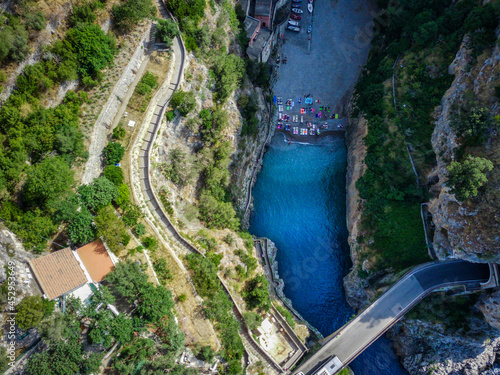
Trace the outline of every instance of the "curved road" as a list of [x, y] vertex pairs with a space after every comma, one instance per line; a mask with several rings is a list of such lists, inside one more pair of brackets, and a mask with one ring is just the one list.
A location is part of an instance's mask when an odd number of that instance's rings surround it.
[[481, 283], [486, 283], [490, 277], [490, 268], [488, 263], [471, 263], [460, 260], [450, 260], [441, 262], [430, 263], [417, 267], [408, 273], [384, 294], [355, 318], [329, 337], [321, 349], [292, 373], [297, 375], [301, 372], [305, 375], [315, 374], [333, 355], [337, 356], [345, 367], [364, 350], [381, 336], [406, 313], [421, 300], [433, 291], [440, 288], [457, 285], [462, 285], [472, 289], [481, 289]]

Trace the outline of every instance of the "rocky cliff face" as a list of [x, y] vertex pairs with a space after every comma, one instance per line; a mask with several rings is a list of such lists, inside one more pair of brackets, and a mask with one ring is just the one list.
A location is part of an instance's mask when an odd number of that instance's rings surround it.
[[357, 238], [360, 234], [360, 226], [362, 211], [360, 205], [359, 195], [355, 185], [357, 180], [363, 175], [365, 168], [364, 160], [366, 153], [366, 149], [363, 140], [367, 133], [367, 122], [361, 115], [360, 118], [354, 119], [350, 118], [346, 134], [346, 142], [348, 150], [346, 185], [347, 225], [349, 233], [348, 241], [351, 251], [351, 258], [353, 263], [353, 267], [351, 271], [344, 279], [344, 287], [347, 301], [354, 309], [358, 310], [364, 307], [368, 301], [368, 296], [365, 287], [365, 282], [358, 275], [358, 267], [362, 266], [360, 263], [358, 254], [361, 249], [361, 245], [357, 243]]
[[442, 259], [452, 256], [476, 262], [493, 261], [500, 261], [500, 214], [497, 209], [500, 205], [500, 195], [499, 188], [500, 174], [498, 167], [500, 162], [498, 133], [496, 129], [492, 129], [485, 146], [477, 150], [477, 154], [492, 160], [495, 166], [489, 177], [489, 182], [482, 190], [477, 198], [463, 203], [458, 202], [446, 186], [447, 174], [446, 167], [454, 158], [454, 152], [458, 145], [457, 136], [449, 125], [454, 108], [463, 104], [465, 96], [473, 96], [480, 108], [487, 108], [493, 116], [498, 114], [499, 105], [495, 90], [500, 72], [500, 49], [497, 45], [491, 53], [480, 56], [475, 65], [470, 52], [466, 47], [466, 39], [449, 68], [449, 73], [455, 75], [455, 80], [443, 98], [442, 102], [436, 113], [436, 119], [432, 142], [437, 160], [437, 165], [430, 177], [439, 181], [430, 188], [434, 198], [430, 200], [429, 209], [436, 227], [434, 240], [437, 256]]
[[[437, 181], [430, 187], [432, 197], [428, 206], [435, 226], [434, 243], [437, 255], [441, 259], [456, 257], [475, 262], [499, 261], [500, 237], [500, 216], [498, 212], [500, 205], [499, 180], [499, 145], [498, 134], [495, 128], [491, 129], [485, 146], [477, 147], [470, 150], [473, 155], [489, 158], [496, 166], [488, 177], [489, 181], [481, 190], [477, 197], [465, 202], [457, 201], [446, 185], [447, 177], [447, 165], [454, 160], [459, 141], [450, 124], [452, 112], [472, 99], [481, 108], [487, 108], [493, 117], [498, 114], [499, 106], [495, 91], [500, 71], [500, 50], [498, 46], [474, 60], [471, 56], [471, 51], [467, 49], [466, 38], [449, 69], [449, 73], [456, 77], [436, 111], [435, 129], [431, 140], [436, 154], [437, 164], [429, 177], [429, 181]], [[496, 291], [482, 296], [480, 301], [474, 308], [482, 318], [471, 318], [471, 331], [445, 330], [442, 325], [425, 321], [405, 319], [389, 333], [405, 366], [411, 374], [499, 374], [500, 370], [494, 368], [500, 348], [500, 293]]]
[[[486, 145], [470, 150], [473, 155], [487, 158], [493, 162], [495, 167], [488, 177], [489, 181], [477, 197], [466, 202], [458, 202], [446, 186], [447, 176], [446, 166], [454, 160], [459, 141], [450, 124], [452, 113], [472, 97], [480, 108], [487, 108], [492, 116], [498, 115], [500, 109], [494, 87], [499, 85], [500, 69], [500, 49], [498, 45], [475, 60], [467, 48], [467, 39], [462, 45], [449, 69], [449, 73], [456, 76], [435, 114], [435, 128], [432, 141], [438, 163], [427, 179], [433, 183], [430, 187], [431, 198], [429, 208], [435, 227], [434, 240], [437, 256], [441, 259], [456, 257], [475, 262], [500, 261], [500, 172], [498, 166], [500, 162], [500, 147], [497, 126], [491, 126]], [[500, 369], [494, 368], [500, 348], [500, 292], [484, 294], [474, 308], [479, 317], [471, 318], [470, 331], [447, 329], [441, 324], [427, 321], [405, 319], [389, 331], [388, 336], [392, 339], [406, 369], [412, 374], [431, 374], [435, 375], [456, 374], [500, 374]], [[347, 188], [347, 220], [353, 269], [344, 281], [348, 301], [354, 309], [361, 309], [374, 294], [373, 287], [367, 288], [367, 283], [358, 276], [358, 269], [368, 269], [370, 264], [361, 264], [358, 255], [362, 250], [356, 239], [362, 233], [359, 225], [362, 212], [355, 184], [364, 171], [363, 161], [365, 153], [363, 138], [367, 130], [367, 123], [361, 119], [351, 119], [347, 137], [348, 151]]]

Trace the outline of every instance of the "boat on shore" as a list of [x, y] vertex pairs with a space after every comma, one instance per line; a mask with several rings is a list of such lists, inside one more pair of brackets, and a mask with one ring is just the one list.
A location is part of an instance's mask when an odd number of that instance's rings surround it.
[[313, 11], [313, 5], [312, 3], [308, 3], [307, 7], [310, 14], [311, 13], [312, 15]]

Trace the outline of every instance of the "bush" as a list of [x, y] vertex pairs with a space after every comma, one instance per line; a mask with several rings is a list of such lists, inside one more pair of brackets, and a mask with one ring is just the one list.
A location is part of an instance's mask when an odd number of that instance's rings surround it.
[[126, 134], [126, 130], [123, 127], [121, 123], [118, 126], [113, 129], [113, 131], [112, 138], [115, 139], [120, 140], [124, 138]]
[[156, 238], [149, 236], [148, 237], [144, 237], [141, 241], [145, 248], [149, 250], [155, 251], [158, 247], [158, 241]]
[[140, 207], [132, 203], [128, 202], [128, 203], [124, 204], [122, 208], [123, 210], [123, 220], [125, 224], [129, 227], [132, 227], [136, 225], [139, 219], [143, 217], [142, 211], [141, 211]]
[[180, 32], [177, 23], [169, 19], [163, 19], [158, 20], [157, 29], [155, 36], [160, 42], [165, 43], [169, 46], [173, 45], [171, 40], [180, 35]]
[[148, 71], [143, 76], [137, 85], [135, 89], [135, 92], [140, 95], [144, 95], [149, 94], [152, 90], [157, 88], [158, 86], [158, 77], [152, 73]]
[[467, 159], [463, 163], [457, 162], [453, 162], [447, 167], [448, 173], [448, 180], [447, 185], [451, 187], [451, 192], [455, 195], [458, 200], [463, 201], [478, 194], [478, 189], [488, 181], [487, 177], [487, 173], [493, 169], [493, 163], [486, 159], [478, 157], [473, 157], [469, 155]]
[[186, 300], [187, 298], [186, 294], [182, 294], [178, 296], [178, 300], [181, 302], [187, 301]]
[[117, 217], [112, 206], [107, 206], [100, 209], [95, 219], [95, 223], [97, 230], [97, 236], [102, 238], [109, 248], [115, 255], [119, 255], [119, 254], [130, 238], [127, 233], [124, 223]]
[[48, 157], [28, 170], [26, 181], [22, 188], [23, 201], [30, 206], [44, 206], [48, 200], [54, 199], [64, 192], [70, 189], [74, 181], [73, 172], [62, 158], [58, 157]]
[[237, 216], [231, 203], [219, 201], [207, 193], [202, 193], [199, 206], [200, 214], [201, 219], [205, 221], [206, 225], [210, 228], [221, 228], [219, 229], [227, 228], [235, 230], [239, 227], [239, 219], [235, 217]]
[[41, 11], [35, 11], [37, 12], [27, 14], [26, 17], [26, 26], [34, 30], [41, 30], [45, 28], [46, 24], [46, 19], [44, 15]]
[[243, 312], [243, 317], [248, 328], [251, 330], [257, 329], [261, 324], [263, 320], [262, 316], [260, 314], [253, 312]]
[[130, 192], [129, 188], [127, 184], [121, 184], [118, 188], [118, 195], [114, 202], [120, 206], [121, 206], [130, 201]]
[[242, 295], [246, 302], [249, 309], [260, 308], [266, 311], [270, 309], [271, 305], [268, 290], [269, 284], [264, 275], [259, 275], [246, 282], [245, 288]]
[[195, 108], [196, 104], [195, 94], [192, 92], [185, 92], [178, 89], [172, 96], [170, 100], [170, 106], [174, 109], [172, 110], [178, 109], [180, 115], [184, 117], [188, 114]]
[[120, 186], [123, 182], [124, 177], [123, 174], [123, 170], [118, 166], [112, 165], [108, 165], [104, 170], [103, 175], [117, 186]]
[[40, 322], [44, 315], [44, 306], [42, 298], [39, 296], [30, 296], [23, 298], [16, 308], [17, 313], [16, 316], [16, 324], [22, 329], [26, 330], [33, 327], [37, 326]]
[[79, 245], [85, 244], [92, 241], [95, 237], [95, 229], [93, 223], [93, 217], [87, 209], [83, 208], [79, 212], [77, 211], [68, 226], [68, 236], [73, 243]]
[[70, 28], [66, 34], [66, 39], [70, 44], [77, 57], [78, 65], [78, 73], [82, 78], [87, 77], [97, 77], [101, 70], [105, 68], [113, 62], [113, 58], [116, 48], [112, 39], [103, 32], [99, 26], [91, 24], [79, 24], [74, 28]]
[[111, 165], [116, 164], [120, 162], [124, 155], [125, 150], [124, 148], [120, 143], [116, 142], [110, 142], [103, 151], [106, 162], [107, 165]]
[[113, 200], [117, 199], [118, 195], [118, 188], [109, 180], [105, 177], [100, 177], [93, 180], [92, 184], [86, 185], [81, 185], [78, 189], [82, 203], [91, 211], [94, 212], [100, 208], [109, 205]]
[[134, 234], [138, 237], [139, 237], [143, 236], [146, 232], [146, 230], [144, 224], [140, 223], [138, 223], [134, 228]]
[[152, 16], [156, 14], [156, 9], [153, 4], [151, 0], [127, 0], [129, 1], [123, 2], [119, 5], [114, 5], [112, 10], [113, 16], [114, 21], [117, 28], [123, 31], [129, 31], [143, 19]]
[[161, 284], [165, 284], [174, 278], [173, 277], [173, 276], [170, 269], [169, 269], [167, 261], [163, 258], [162, 258], [155, 260], [153, 263], [154, 269], [159, 279]]

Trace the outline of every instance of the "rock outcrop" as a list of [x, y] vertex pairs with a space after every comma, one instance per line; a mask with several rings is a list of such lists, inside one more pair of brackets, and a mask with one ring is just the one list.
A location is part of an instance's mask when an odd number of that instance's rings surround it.
[[475, 262], [500, 261], [500, 215], [497, 211], [500, 204], [499, 182], [500, 180], [498, 148], [499, 144], [497, 132], [493, 129], [484, 148], [478, 152], [491, 160], [497, 166], [490, 174], [488, 183], [477, 198], [466, 202], [458, 202], [446, 186], [447, 174], [446, 166], [455, 159], [455, 151], [459, 144], [455, 133], [450, 125], [452, 114], [456, 107], [464, 103], [466, 95], [473, 96], [480, 107], [489, 109], [490, 113], [494, 114], [498, 113], [498, 101], [494, 93], [495, 79], [500, 72], [500, 49], [497, 44], [490, 56], [481, 55], [475, 65], [470, 52], [466, 47], [466, 38], [449, 69], [449, 73], [455, 75], [455, 79], [443, 98], [441, 104], [436, 113], [435, 129], [432, 138], [433, 147], [436, 154], [437, 164], [429, 179], [439, 180], [429, 189], [435, 198], [430, 200], [429, 208], [435, 227], [434, 244], [437, 256], [442, 259], [452, 256]]

